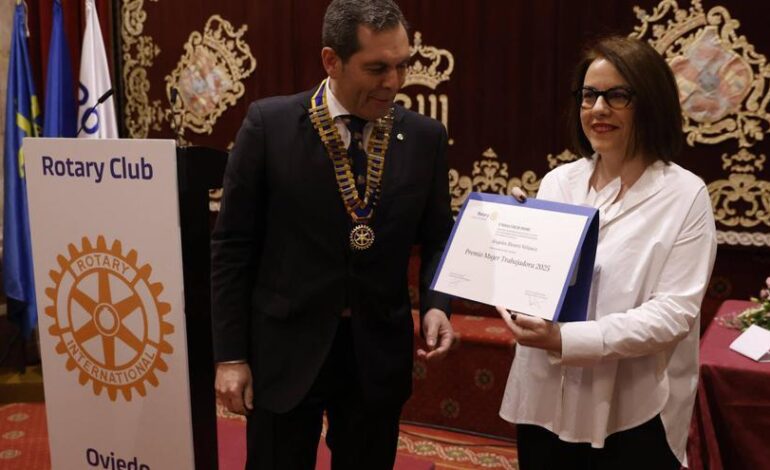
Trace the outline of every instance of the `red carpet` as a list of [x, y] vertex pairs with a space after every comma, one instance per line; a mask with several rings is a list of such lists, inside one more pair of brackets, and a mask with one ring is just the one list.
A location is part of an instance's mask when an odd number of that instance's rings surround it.
[[[240, 470], [244, 468], [245, 458], [245, 425], [243, 421], [236, 418], [218, 417], [218, 437], [220, 470]], [[435, 468], [431, 461], [413, 458], [408, 456], [397, 455], [395, 470], [431, 470]], [[318, 450], [316, 470], [330, 470], [330, 453], [323, 440]]]
[[[462, 434], [402, 424], [395, 470], [421, 470], [494, 469], [517, 470], [517, 465], [515, 446], [509, 442], [486, 439]], [[50, 461], [44, 403], [19, 403], [0, 406], [0, 470], [50, 470]], [[242, 470], [245, 457], [245, 424], [242, 420], [219, 416], [218, 421], [219, 445], [219, 461], [221, 470]], [[329, 470], [329, 450], [322, 444], [319, 448], [317, 470]]]
[[[517, 451], [513, 442], [487, 438], [461, 433], [435, 429], [423, 426], [401, 423], [395, 470], [418, 470], [427, 469], [444, 470], [489, 469], [518, 470]], [[219, 406], [218, 415], [220, 470], [241, 469], [243, 464], [243, 449], [245, 445], [244, 418], [225, 411]], [[318, 453], [317, 470], [329, 470], [329, 452], [322, 440]], [[323, 434], [325, 437], [326, 427], [324, 422]]]
[[30, 404], [22, 404], [0, 405], [0, 470], [16, 470], [25, 469], [33, 470], [50, 468], [46, 419], [44, 407], [42, 403]]

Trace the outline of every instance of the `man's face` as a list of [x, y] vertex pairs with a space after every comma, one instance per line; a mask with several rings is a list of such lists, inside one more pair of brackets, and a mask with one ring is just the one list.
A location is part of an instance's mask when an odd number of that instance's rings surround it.
[[331, 48], [323, 48], [322, 55], [324, 66], [332, 81], [332, 89], [335, 96], [350, 113], [370, 121], [385, 116], [392, 105], [398, 91], [404, 83], [407, 66], [410, 56], [408, 37], [405, 28], [400, 24], [396, 27], [377, 32], [365, 26], [358, 26], [358, 40], [361, 48], [344, 63]]

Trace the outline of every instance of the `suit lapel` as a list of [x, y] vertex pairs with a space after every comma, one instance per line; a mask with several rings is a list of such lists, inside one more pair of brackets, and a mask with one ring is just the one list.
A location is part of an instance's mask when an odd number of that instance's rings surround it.
[[[404, 127], [404, 122], [405, 110], [400, 106], [395, 106], [395, 111], [394, 120], [387, 151], [385, 155], [385, 163], [381, 191], [381, 199], [385, 198], [386, 200], [393, 195], [394, 188], [398, 186], [398, 178], [397, 169], [403, 167], [398, 160], [406, 158], [406, 146], [408, 141], [406, 138], [406, 131]], [[402, 135], [401, 140], [396, 136]]]

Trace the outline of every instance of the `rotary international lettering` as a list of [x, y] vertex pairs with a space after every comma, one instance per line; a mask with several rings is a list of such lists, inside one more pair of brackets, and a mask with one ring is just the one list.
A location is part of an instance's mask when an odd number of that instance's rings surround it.
[[133, 270], [129, 265], [117, 257], [102, 253], [86, 254], [79, 258], [72, 263], [72, 267], [75, 271], [75, 275], [80, 275], [87, 270], [97, 268], [107, 268], [126, 277], [133, 277]]
[[138, 161], [132, 161], [127, 157], [123, 156], [111, 158], [109, 162], [101, 161], [82, 161], [70, 158], [57, 158], [50, 156], [41, 156], [43, 176], [49, 176], [79, 178], [90, 179], [99, 184], [107, 175], [117, 180], [151, 180], [154, 174], [153, 167], [144, 157], [140, 157]]
[[150, 370], [157, 355], [157, 351], [153, 345], [147, 345], [145, 350], [142, 353], [129, 367], [113, 370], [104, 368], [91, 359], [86, 352], [84, 352], [72, 338], [68, 338], [66, 345], [71, 354], [71, 357], [79, 364], [81, 369], [87, 373], [93, 378], [107, 384], [114, 385], [123, 385], [134, 382], [145, 375]]

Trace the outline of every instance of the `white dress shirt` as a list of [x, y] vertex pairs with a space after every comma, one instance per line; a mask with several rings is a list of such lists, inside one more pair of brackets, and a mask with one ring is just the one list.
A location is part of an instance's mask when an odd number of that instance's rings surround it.
[[[349, 147], [351, 138], [349, 129], [343, 121], [342, 116], [351, 114], [337, 99], [332, 90], [330, 77], [327, 81], [327, 85], [324, 90], [328, 109], [330, 116], [333, 120], [338, 130], [346, 148]], [[365, 124], [363, 135], [363, 139], [364, 149], [368, 144], [369, 138], [373, 130], [374, 123], [370, 121]]]
[[675, 164], [667, 165], [660, 161], [650, 165], [619, 201], [615, 201], [620, 188], [620, 180], [614, 181], [598, 192], [590, 188], [589, 181], [595, 166], [596, 156], [564, 165], [548, 173], [541, 183], [537, 198], [596, 207], [600, 210], [599, 238], [588, 310], [588, 321], [561, 324], [562, 354], [558, 357], [543, 350], [518, 345], [499, 415], [510, 422], [539, 425], [551, 431], [567, 442], [586, 442], [601, 449], [608, 435], [638, 426], [660, 414], [670, 448], [679, 460], [686, 466], [685, 449], [698, 378], [700, 307], [713, 266], [716, 250], [715, 224], [707, 188], [699, 177]]

